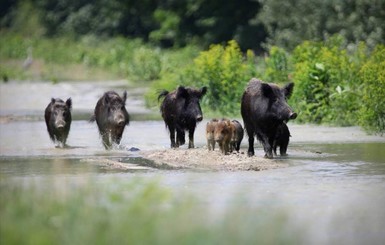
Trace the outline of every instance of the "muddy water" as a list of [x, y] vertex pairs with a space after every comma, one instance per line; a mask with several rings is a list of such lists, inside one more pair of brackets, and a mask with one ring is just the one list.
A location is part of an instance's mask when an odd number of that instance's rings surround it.
[[[95, 125], [88, 122], [85, 118], [91, 113], [98, 97], [106, 90], [113, 89], [122, 92], [125, 84], [121, 82], [108, 83], [66, 83], [54, 85], [44, 83], [24, 84], [13, 83], [0, 85], [0, 181], [49, 183], [53, 178], [58, 183], [80, 182], [87, 178], [96, 179], [99, 184], [110, 183], [111, 179], [118, 183], [128, 181], [138, 177], [151, 180], [157, 179], [161, 185], [177, 193], [188, 193], [197, 197], [212, 212], [213, 217], [218, 216], [229, 206], [246, 209], [275, 213], [284, 211], [289, 214], [290, 229], [301, 229], [304, 233], [303, 243], [311, 244], [383, 244], [385, 240], [383, 229], [385, 225], [385, 138], [377, 136], [369, 136], [356, 127], [339, 128], [303, 125], [289, 125], [292, 135], [287, 158], [274, 160], [287, 164], [291, 167], [260, 172], [250, 171], [227, 172], [155, 169], [151, 167], [151, 163], [141, 160], [141, 152], [167, 149], [169, 145], [168, 134], [162, 121], [132, 121], [126, 129], [120, 146], [111, 151], [104, 151]], [[75, 115], [68, 141], [70, 148], [57, 150], [49, 140], [42, 114], [51, 97], [72, 97]], [[132, 88], [128, 109], [129, 113], [143, 114], [148, 113], [139, 94], [143, 90]], [[200, 148], [205, 146], [204, 129], [204, 121], [197, 128], [195, 145]], [[12, 99], [15, 90], [25, 102]], [[261, 147], [257, 145], [256, 154], [263, 155]], [[241, 150], [246, 152], [247, 144], [244, 139]], [[118, 163], [122, 164], [117, 167], [112, 163]]]

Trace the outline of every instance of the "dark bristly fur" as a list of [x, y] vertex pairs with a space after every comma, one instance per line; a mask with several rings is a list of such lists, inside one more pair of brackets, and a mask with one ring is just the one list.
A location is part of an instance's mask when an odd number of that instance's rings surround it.
[[72, 105], [72, 101], [70, 97], [66, 102], [60, 99], [56, 99], [52, 98], [50, 103], [48, 105], [45, 110], [45, 120], [47, 128], [50, 138], [55, 144], [59, 144], [59, 146], [64, 147], [66, 146], [66, 142], [69, 133], [72, 120], [71, 113]]
[[125, 107], [125, 103], [127, 98], [127, 94], [126, 90], [121, 98], [115, 91], [108, 91], [99, 99], [96, 105], [94, 113], [90, 119], [91, 122], [96, 121], [102, 140], [103, 144], [106, 149], [110, 149], [113, 143], [120, 144], [121, 139], [124, 131], [125, 126], [129, 124], [129, 115]]
[[287, 148], [289, 143], [289, 139], [291, 135], [287, 125], [283, 121], [277, 128], [277, 130], [275, 138], [273, 144], [273, 149], [274, 155], [278, 155], [276, 151], [278, 146], [280, 147], [280, 155], [282, 156], [286, 156], [287, 154]]
[[[203, 117], [199, 101], [204, 96], [207, 91], [207, 87], [202, 87], [201, 89], [187, 88], [180, 86], [175, 91], [169, 92], [165, 90], [161, 91], [158, 97], [159, 101], [163, 96], [164, 98], [160, 106], [160, 110], [165, 123], [170, 133], [171, 147], [174, 148], [184, 144], [185, 142], [185, 131], [189, 131], [189, 148], [194, 148], [194, 132], [198, 122], [202, 121]], [[175, 138], [175, 131], [176, 133], [176, 141]]]
[[245, 128], [249, 138], [248, 156], [254, 156], [254, 137], [256, 136], [263, 146], [265, 153], [265, 157], [269, 158], [273, 158], [272, 149], [278, 126], [284, 122], [288, 121], [290, 119], [295, 119], [297, 115], [289, 106], [285, 100], [291, 96], [294, 84], [290, 83], [281, 88], [274, 84], [265, 83], [255, 78], [252, 78], [249, 83], [242, 97], [241, 112], [243, 119]]

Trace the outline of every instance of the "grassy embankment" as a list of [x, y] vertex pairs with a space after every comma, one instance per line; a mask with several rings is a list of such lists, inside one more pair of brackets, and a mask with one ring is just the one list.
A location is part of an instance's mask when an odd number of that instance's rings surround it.
[[226, 208], [221, 216], [217, 218], [195, 197], [173, 193], [169, 190], [158, 186], [156, 181], [147, 181], [139, 179], [128, 181], [117, 180], [103, 181], [103, 183], [87, 180], [71, 183], [64, 181], [48, 181], [49, 187], [36, 183], [28, 186], [9, 182], [3, 179], [0, 185], [0, 211], [1, 215], [0, 236], [0, 244], [177, 244], [297, 244], [301, 236], [299, 232], [293, 233], [294, 229], [290, 232], [286, 215], [282, 212], [239, 208], [234, 206]]

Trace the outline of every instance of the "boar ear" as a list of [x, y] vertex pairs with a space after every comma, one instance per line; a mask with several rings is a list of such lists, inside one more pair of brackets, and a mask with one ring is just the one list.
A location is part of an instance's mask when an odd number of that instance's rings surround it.
[[126, 102], [127, 97], [127, 93], [128, 92], [124, 91], [123, 96], [122, 98], [124, 103]]
[[103, 100], [104, 104], [109, 104], [110, 102], [110, 98], [108, 94], [106, 92], [104, 95], [104, 102]]
[[261, 83], [261, 88], [262, 94], [266, 97], [271, 97], [271, 96], [273, 93], [273, 91], [270, 85], [265, 83]]
[[51, 102], [53, 105], [56, 101], [54, 98], [51, 98]]
[[186, 98], [187, 98], [188, 94], [188, 93], [187, 89], [183, 86], [179, 86], [177, 89], [177, 98], [181, 97]]
[[284, 93], [286, 98], [290, 98], [292, 94], [294, 85], [295, 84], [291, 82], [291, 83], [286, 84], [283, 88]]
[[69, 110], [73, 109], [72, 108], [72, 99], [70, 98], [68, 98], [66, 102], [66, 104]]
[[207, 92], [207, 88], [208, 87], [204, 86], [200, 89], [200, 98], [204, 96]]

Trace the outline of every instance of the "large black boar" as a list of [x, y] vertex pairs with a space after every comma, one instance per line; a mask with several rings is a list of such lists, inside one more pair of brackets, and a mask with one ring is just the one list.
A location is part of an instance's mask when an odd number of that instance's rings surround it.
[[265, 153], [265, 158], [273, 158], [272, 149], [278, 126], [290, 119], [295, 119], [298, 115], [289, 106], [286, 101], [292, 94], [294, 83], [290, 83], [281, 88], [274, 84], [265, 83], [255, 78], [252, 78], [249, 83], [243, 95], [241, 105], [241, 112], [244, 122], [245, 128], [249, 138], [248, 156], [254, 156], [254, 135], [262, 143]]
[[67, 138], [69, 133], [72, 120], [71, 116], [72, 102], [71, 97], [65, 102], [60, 99], [56, 99], [52, 98], [50, 103], [48, 105], [45, 110], [45, 119], [47, 130], [52, 141], [60, 147], [65, 147]]
[[113, 143], [120, 144], [120, 143], [125, 126], [129, 124], [129, 115], [125, 107], [125, 103], [127, 98], [127, 94], [126, 90], [123, 94], [123, 97], [120, 97], [115, 91], [110, 91], [105, 93], [98, 101], [95, 108], [94, 113], [90, 121], [96, 121], [102, 140], [103, 144], [106, 149], [110, 149]]
[[287, 148], [289, 143], [290, 133], [290, 132], [286, 124], [285, 123], [281, 123], [277, 128], [276, 136], [275, 136], [273, 144], [273, 149], [274, 155], [278, 155], [276, 151], [278, 146], [280, 147], [280, 155], [282, 156], [286, 156], [287, 154]]
[[[159, 94], [158, 100], [163, 97], [165, 97], [160, 107], [161, 114], [170, 133], [171, 147], [176, 148], [185, 143], [185, 131], [189, 131], [189, 148], [194, 148], [194, 132], [198, 122], [202, 121], [203, 117], [199, 101], [207, 93], [207, 88], [203, 87], [200, 89], [187, 88], [180, 86], [173, 92], [163, 91]], [[175, 138], [175, 130], [176, 132], [176, 141]]]

